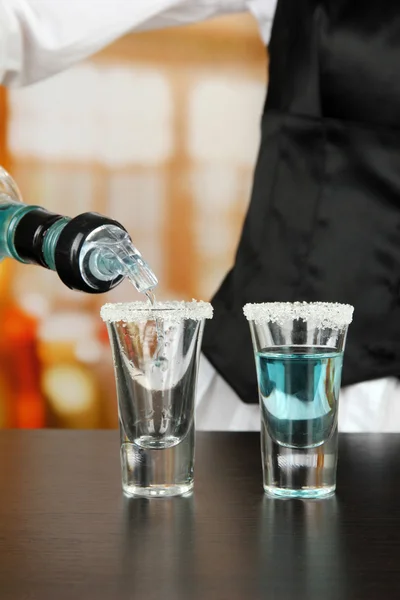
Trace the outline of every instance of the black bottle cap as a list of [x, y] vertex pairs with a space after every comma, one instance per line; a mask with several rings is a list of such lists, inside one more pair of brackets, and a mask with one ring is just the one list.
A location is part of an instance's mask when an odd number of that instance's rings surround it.
[[41, 208], [35, 208], [24, 215], [19, 221], [14, 234], [14, 247], [18, 255], [24, 262], [39, 265], [48, 268], [43, 255], [43, 243], [44, 237], [48, 230], [54, 223], [62, 218], [62, 216], [48, 211]]
[[93, 294], [106, 292], [114, 287], [121, 282], [124, 276], [120, 275], [114, 279], [105, 281], [98, 279], [94, 276], [86, 273], [86, 277], [89, 283], [82, 277], [80, 266], [80, 253], [83, 245], [88, 237], [92, 232], [100, 227], [107, 225], [114, 225], [125, 231], [125, 228], [118, 222], [93, 212], [86, 212], [72, 219], [66, 225], [61, 233], [56, 246], [55, 255], [55, 262], [57, 273], [64, 284], [71, 289], [77, 290]]

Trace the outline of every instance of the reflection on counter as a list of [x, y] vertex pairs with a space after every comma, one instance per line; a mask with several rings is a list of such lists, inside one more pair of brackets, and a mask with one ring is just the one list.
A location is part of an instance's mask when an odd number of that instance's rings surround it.
[[[268, 498], [266, 495], [262, 500], [260, 516], [260, 541], [259, 556], [261, 577], [259, 583], [260, 597], [267, 597], [269, 593], [274, 597], [290, 599], [294, 597], [298, 600], [310, 600], [322, 598], [329, 600], [354, 597], [349, 592], [349, 582], [346, 571], [346, 554], [342, 539], [341, 526], [340, 503], [336, 496], [322, 500], [300, 500], [288, 501]], [[271, 580], [279, 581], [279, 588], [271, 588]], [[295, 594], [292, 585], [294, 579], [298, 584]]]

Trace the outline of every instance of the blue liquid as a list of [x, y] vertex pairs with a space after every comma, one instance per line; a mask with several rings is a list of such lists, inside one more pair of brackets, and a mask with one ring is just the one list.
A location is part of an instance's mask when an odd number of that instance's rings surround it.
[[5, 201], [4, 196], [0, 193], [0, 260], [5, 257], [13, 257], [21, 262], [25, 262], [20, 259], [14, 247], [13, 240], [13, 232], [14, 234], [13, 224], [17, 224], [20, 218], [30, 211], [38, 207], [32, 206], [28, 206], [16, 201]]
[[336, 429], [343, 354], [327, 347], [309, 346], [283, 346], [262, 349], [256, 356], [263, 427], [274, 442], [280, 445], [293, 448], [312, 448], [325, 443]]

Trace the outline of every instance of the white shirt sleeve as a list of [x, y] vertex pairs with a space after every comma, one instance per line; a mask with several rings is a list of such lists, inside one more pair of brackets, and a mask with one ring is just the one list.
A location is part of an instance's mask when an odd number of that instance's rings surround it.
[[262, 22], [276, 0], [59, 0], [0, 0], [0, 83], [10, 86], [26, 85], [52, 75], [63, 70], [94, 53], [123, 35], [131, 31], [165, 27], [199, 21], [219, 15], [250, 10]]
[[268, 44], [270, 36], [278, 0], [247, 0], [246, 4], [249, 11], [251, 12], [258, 22], [261, 35], [265, 44]]

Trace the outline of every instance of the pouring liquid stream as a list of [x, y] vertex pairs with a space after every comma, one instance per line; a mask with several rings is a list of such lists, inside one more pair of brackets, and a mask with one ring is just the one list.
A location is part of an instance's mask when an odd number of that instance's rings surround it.
[[[107, 234], [107, 238], [95, 244], [97, 251], [96, 257], [97, 261], [96, 265], [98, 269], [115, 274], [124, 274], [136, 290], [146, 295], [152, 308], [156, 307], [156, 298], [153, 290], [158, 282], [156, 277], [133, 244], [125, 231], [116, 231], [109, 228]], [[164, 324], [162, 319], [156, 317], [155, 322], [156, 326], [157, 344], [156, 350], [154, 356], [154, 366], [165, 372], [168, 367], [168, 362], [164, 355], [165, 342], [164, 335]]]
[[[155, 321], [156, 325], [157, 341], [157, 346], [155, 354], [155, 366], [160, 368], [164, 372], [168, 367], [168, 362], [164, 354], [164, 347], [165, 343], [164, 332], [164, 325], [162, 320], [157, 317]], [[152, 308], [155, 308], [156, 304], [156, 298], [154, 292], [151, 290], [144, 292], [147, 297]]]

